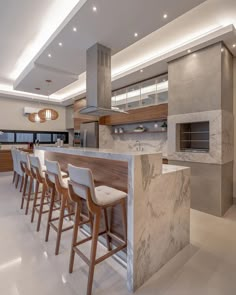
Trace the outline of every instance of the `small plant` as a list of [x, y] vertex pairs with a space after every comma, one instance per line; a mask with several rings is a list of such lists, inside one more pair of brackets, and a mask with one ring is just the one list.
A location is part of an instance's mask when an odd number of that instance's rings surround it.
[[161, 126], [163, 128], [167, 128], [167, 123], [168, 122], [164, 121]]

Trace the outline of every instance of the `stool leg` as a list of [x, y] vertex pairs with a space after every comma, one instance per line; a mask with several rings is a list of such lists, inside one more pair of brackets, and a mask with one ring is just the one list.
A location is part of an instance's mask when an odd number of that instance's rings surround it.
[[34, 199], [32, 212], [31, 219], [31, 224], [34, 220], [35, 210], [37, 203], [38, 194], [39, 188], [39, 183], [36, 179], [35, 194]]
[[13, 175], [13, 179], [12, 183], [14, 183], [16, 178], [16, 172], [14, 171]]
[[24, 183], [23, 192], [23, 196], [27, 195], [26, 194], [27, 185], [28, 181], [28, 176], [27, 174], [24, 178]]
[[26, 216], [28, 213], [28, 212], [30, 200], [32, 189], [33, 181], [33, 177], [30, 177], [30, 182], [28, 194], [26, 207], [25, 214]]
[[51, 192], [51, 199], [49, 211], [47, 225], [47, 227], [45, 240], [47, 243], [49, 236], [50, 228], [50, 224], [52, 217], [53, 209], [54, 205], [55, 193], [55, 188], [53, 188]]
[[66, 196], [63, 194], [62, 193], [61, 204], [60, 213], [58, 226], [57, 237], [55, 253], [55, 255], [58, 255], [59, 254], [59, 250], [60, 246], [61, 236], [63, 225], [64, 215], [66, 200]]
[[127, 218], [126, 207], [126, 203], [124, 198], [121, 202], [122, 210], [122, 216], [123, 226], [124, 236], [124, 240], [126, 243], [127, 245]]
[[22, 192], [24, 181], [24, 176], [22, 176], [20, 190], [20, 192]]
[[40, 205], [38, 217], [37, 228], [37, 232], [39, 232], [41, 223], [42, 214], [43, 210], [43, 206], [45, 198], [46, 192], [46, 187], [45, 182], [43, 185], [41, 198], [40, 203]]
[[79, 229], [80, 219], [81, 211], [81, 207], [79, 203], [77, 203], [76, 206], [76, 213], [75, 218], [73, 231], [73, 235], [71, 247], [70, 259], [69, 268], [69, 273], [72, 273], [73, 271], [74, 261], [75, 253], [74, 248], [77, 242], [78, 231]]
[[21, 209], [23, 209], [24, 203], [24, 198], [26, 194], [26, 191], [28, 179], [28, 175], [27, 174], [24, 178], [24, 186], [22, 196]]
[[111, 250], [111, 246], [110, 244], [111, 240], [109, 234], [108, 236], [109, 229], [108, 218], [107, 214], [107, 210], [108, 209], [104, 208], [104, 216], [105, 222], [106, 236], [107, 248], [109, 252]]
[[97, 246], [99, 231], [101, 215], [101, 211], [99, 211], [95, 216], [93, 226], [93, 231], [92, 242], [90, 258], [89, 272], [87, 288], [87, 295], [91, 295], [92, 291], [92, 287], [93, 283], [94, 272], [96, 257]]
[[19, 187], [18, 186], [19, 180], [20, 177], [19, 174], [17, 174], [15, 188]]

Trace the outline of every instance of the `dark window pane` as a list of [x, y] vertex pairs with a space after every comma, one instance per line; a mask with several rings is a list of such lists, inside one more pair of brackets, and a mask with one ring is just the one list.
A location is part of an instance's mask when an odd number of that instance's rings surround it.
[[10, 143], [14, 142], [14, 133], [7, 132], [5, 133], [6, 132], [2, 133], [0, 131], [0, 143]]
[[56, 142], [57, 140], [58, 139], [63, 140], [65, 143], [66, 138], [65, 134], [59, 133], [57, 134], [53, 134], [53, 142]]
[[16, 142], [19, 143], [26, 143], [33, 142], [33, 133], [16, 133]]
[[39, 142], [51, 143], [51, 134], [49, 133], [37, 133], [36, 139], [40, 141]]

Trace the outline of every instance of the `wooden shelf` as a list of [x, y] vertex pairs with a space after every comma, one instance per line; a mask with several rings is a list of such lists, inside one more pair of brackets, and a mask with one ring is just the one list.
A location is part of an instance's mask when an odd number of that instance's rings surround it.
[[184, 131], [186, 132], [182, 132], [182, 134], [207, 134], [210, 132], [208, 131]]
[[191, 139], [187, 140], [180, 140], [183, 142], [209, 142], [209, 140], [194, 140]]
[[167, 131], [168, 130], [163, 131], [159, 130], [161, 131], [151, 131], [137, 132], [131, 131], [133, 132], [128, 132], [118, 133], [112, 132], [113, 135], [117, 135], [130, 134], [140, 134], [155, 133], [166, 133]]

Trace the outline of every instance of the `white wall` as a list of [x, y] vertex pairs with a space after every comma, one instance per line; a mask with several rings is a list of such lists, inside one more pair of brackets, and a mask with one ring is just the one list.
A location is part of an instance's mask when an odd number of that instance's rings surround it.
[[66, 124], [65, 107], [51, 105], [54, 109], [58, 111], [59, 115], [58, 119], [54, 121], [50, 121], [43, 123], [31, 123], [27, 117], [23, 116], [23, 107], [33, 107], [37, 108], [41, 107], [50, 106], [49, 104], [43, 104], [39, 105], [39, 103], [20, 100], [16, 100], [9, 98], [0, 98], [0, 130], [4, 129], [11, 130], [16, 130], [49, 131], [66, 131]]

